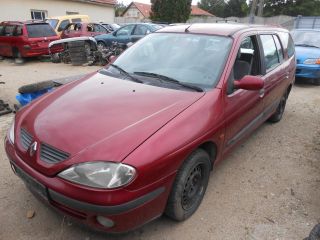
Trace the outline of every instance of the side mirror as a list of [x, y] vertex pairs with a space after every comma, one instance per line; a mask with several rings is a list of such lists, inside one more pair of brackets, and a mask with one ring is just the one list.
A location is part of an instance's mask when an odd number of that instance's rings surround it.
[[115, 31], [111, 33], [113, 34], [111, 35], [116, 36], [117, 32]]
[[238, 80], [234, 82], [234, 86], [236, 89], [253, 90], [259, 90], [263, 88], [264, 86], [264, 82], [262, 78], [257, 76], [246, 75], [240, 80]]

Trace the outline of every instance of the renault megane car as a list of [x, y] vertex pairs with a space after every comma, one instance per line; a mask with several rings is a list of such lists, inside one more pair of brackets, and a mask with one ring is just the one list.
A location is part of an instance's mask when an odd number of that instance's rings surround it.
[[224, 24], [193, 24], [168, 27], [148, 35], [128, 49], [111, 64], [97, 72], [59, 88], [39, 98], [18, 112], [5, 140], [5, 149], [14, 172], [23, 179], [30, 191], [52, 207], [94, 228], [110, 232], [124, 232], [138, 227], [160, 216], [164, 213], [175, 220], [182, 221], [191, 216], [199, 207], [207, 188], [210, 170], [266, 120], [277, 122], [281, 120], [295, 76], [295, 59], [292, 40], [288, 31], [281, 28]]

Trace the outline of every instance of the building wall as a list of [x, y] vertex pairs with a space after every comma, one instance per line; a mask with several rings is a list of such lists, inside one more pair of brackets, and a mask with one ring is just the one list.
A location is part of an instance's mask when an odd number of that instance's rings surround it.
[[31, 10], [43, 10], [47, 11], [47, 17], [66, 15], [66, 12], [78, 12], [81, 14], [89, 15], [91, 21], [96, 22], [100, 22], [100, 21], [113, 23], [115, 14], [114, 7], [112, 6], [98, 5], [79, 2], [68, 0], [0, 0], [0, 21], [17, 20], [22, 21], [31, 19]]
[[135, 6], [131, 6], [126, 12], [123, 16], [123, 17], [128, 18], [137, 19], [141, 20], [145, 18], [144, 17], [141, 13]]

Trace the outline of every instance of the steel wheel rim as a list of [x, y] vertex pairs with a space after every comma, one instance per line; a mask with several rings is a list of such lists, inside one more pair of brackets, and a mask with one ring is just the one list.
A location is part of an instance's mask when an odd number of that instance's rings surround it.
[[184, 210], [188, 210], [195, 206], [197, 202], [201, 199], [201, 195], [203, 194], [204, 186], [204, 172], [203, 167], [201, 164], [197, 164], [199, 165], [194, 166], [192, 170], [189, 173], [186, 183], [185, 183], [182, 195], [181, 203]]

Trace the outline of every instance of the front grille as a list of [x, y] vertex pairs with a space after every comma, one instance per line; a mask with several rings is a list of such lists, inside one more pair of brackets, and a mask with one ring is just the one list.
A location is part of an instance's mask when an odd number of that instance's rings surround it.
[[42, 142], [40, 149], [40, 159], [48, 163], [53, 164], [58, 163], [69, 158], [69, 154], [60, 150], [57, 149], [47, 144], [43, 143]]
[[32, 142], [33, 138], [31, 134], [26, 131], [25, 129], [21, 128], [20, 137], [21, 143], [24, 148], [25, 149], [27, 150], [30, 146]]

